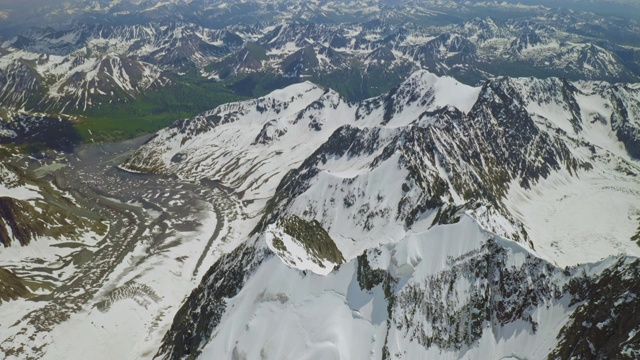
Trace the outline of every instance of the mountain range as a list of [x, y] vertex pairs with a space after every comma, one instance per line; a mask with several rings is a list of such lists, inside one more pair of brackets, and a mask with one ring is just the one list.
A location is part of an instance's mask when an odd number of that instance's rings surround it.
[[[559, 17], [557, 10], [539, 8], [524, 19], [473, 18], [448, 24], [433, 20], [434, 11], [409, 11], [399, 4], [387, 5], [405, 15], [418, 12], [431, 21], [394, 21], [389, 11], [371, 10], [375, 17], [354, 22], [321, 22], [297, 16], [218, 26], [200, 25], [196, 22], [156, 19], [134, 24], [75, 22], [65, 25], [26, 29], [4, 41], [0, 49], [0, 97], [3, 107], [53, 113], [68, 112], [80, 113], [92, 108], [107, 109], [121, 103], [135, 102], [172, 84], [193, 82], [184, 73], [195, 71], [200, 77], [222, 82], [235, 94], [252, 97], [264, 95], [274, 89], [304, 80], [335, 88], [352, 102], [387, 92], [417, 69], [424, 69], [439, 75], [448, 75], [473, 85], [495, 76], [557, 76], [574, 80], [603, 80], [613, 82], [636, 82], [640, 73], [636, 40], [640, 28], [635, 21], [610, 17], [598, 18], [600, 23], [597, 29], [590, 25], [595, 15], [590, 13], [567, 11]], [[332, 6], [348, 9], [344, 4], [316, 4], [304, 14], [313, 13]], [[155, 5], [157, 9], [188, 6], [177, 2]], [[119, 3], [94, 5], [106, 9], [125, 5]], [[349, 3], [365, 13], [366, 3]], [[284, 13], [284, 4], [269, 11]], [[201, 7], [220, 8], [225, 2]], [[145, 6], [145, 1], [130, 5]], [[301, 5], [286, 4], [286, 9]]]
[[0, 0], [0, 319], [0, 357], [11, 359], [221, 359], [632, 359], [640, 357], [640, 287], [640, 78], [637, 4], [623, 1], [460, 1], [456, 0], [376, 1], [321, 1], [115, 0], [17, 3]]
[[[164, 130], [134, 153], [124, 166], [133, 170], [176, 175], [188, 181], [213, 181], [229, 188], [253, 216], [236, 250], [221, 257], [178, 312], [157, 356], [177, 359], [187, 355], [213, 356], [358, 358], [419, 357], [560, 357], [579, 350], [580, 357], [606, 357], [616, 354], [637, 354], [636, 327], [621, 314], [636, 300], [626, 289], [612, 290], [638, 272], [637, 254], [638, 210], [638, 86], [583, 81], [574, 83], [558, 79], [498, 78], [475, 88], [420, 70], [388, 94], [351, 104], [334, 91], [309, 83], [294, 85], [255, 100], [226, 105]], [[287, 324], [274, 333], [268, 330], [275, 319]], [[619, 338], [621, 329], [628, 332], [628, 338]]]

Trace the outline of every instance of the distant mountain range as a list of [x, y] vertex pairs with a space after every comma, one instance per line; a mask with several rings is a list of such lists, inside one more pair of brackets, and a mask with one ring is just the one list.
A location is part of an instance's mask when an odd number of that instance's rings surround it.
[[[610, 39], [596, 38], [585, 29], [588, 19], [574, 16], [573, 21], [548, 15], [525, 20], [494, 21], [490, 18], [473, 20], [460, 24], [440, 26], [397, 25], [387, 19], [340, 25], [295, 20], [231, 26], [216, 30], [188, 23], [158, 22], [142, 25], [88, 25], [79, 23], [61, 28], [33, 28], [4, 42], [0, 50], [0, 98], [5, 108], [44, 112], [75, 112], [135, 101], [141, 93], [162, 91], [163, 86], [182, 81], [180, 75], [192, 68], [203, 77], [221, 82], [237, 95], [252, 96], [261, 95], [272, 89], [306, 79], [335, 88], [350, 100], [359, 100], [388, 91], [414, 70], [425, 69], [439, 75], [450, 75], [472, 85], [494, 76], [559, 76], [571, 79], [635, 82], [640, 73], [635, 48], [621, 45]], [[618, 28], [611, 21], [600, 27], [614, 34]]]

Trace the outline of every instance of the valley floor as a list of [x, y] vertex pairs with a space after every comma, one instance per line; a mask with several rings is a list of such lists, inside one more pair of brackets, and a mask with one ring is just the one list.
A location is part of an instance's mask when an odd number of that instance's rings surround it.
[[[173, 178], [125, 172], [117, 167], [145, 138], [116, 144], [87, 146], [60, 160], [67, 166], [53, 166], [54, 171], [48, 175], [68, 196], [72, 196], [81, 208], [100, 217], [109, 229], [106, 235], [89, 234], [82, 241], [65, 243], [53, 239], [39, 238], [27, 248], [14, 247], [0, 250], [0, 267], [8, 268], [23, 279], [45, 284], [30, 298], [2, 303], [0, 314], [0, 357], [11, 359], [43, 358], [134, 359], [153, 357], [180, 303], [199, 282], [204, 273], [222, 252], [234, 245], [228, 239], [233, 231], [229, 224], [241, 216], [240, 203], [224, 191], [210, 184], [194, 183]], [[45, 175], [49, 166], [30, 160], [29, 166], [37, 175]]]

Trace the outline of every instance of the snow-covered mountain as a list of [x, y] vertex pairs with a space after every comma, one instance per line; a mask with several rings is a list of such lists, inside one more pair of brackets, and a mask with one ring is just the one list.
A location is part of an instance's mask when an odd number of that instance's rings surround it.
[[[0, 359], [214, 358], [249, 359], [487, 359], [640, 358], [639, 272], [640, 259], [640, 24], [620, 1], [486, 0], [241, 0], [122, 0], [0, 1]], [[173, 116], [188, 116], [156, 134], [111, 144], [81, 144], [82, 140], [132, 136], [158, 127]], [[249, 100], [214, 106], [240, 97]]]
[[[453, 76], [471, 85], [497, 75], [516, 76], [557, 76], [575, 79], [619, 81], [637, 81], [640, 70], [636, 63], [637, 54], [633, 49], [619, 45], [616, 38], [587, 36], [546, 13], [533, 19], [496, 21], [489, 18], [472, 20], [445, 26], [422, 26], [382, 19], [332, 23], [300, 19], [272, 19], [258, 23], [242, 22], [220, 28], [210, 28], [190, 22], [159, 21], [129, 25], [75, 23], [56, 27], [31, 28], [3, 42], [0, 48], [0, 100], [4, 107], [49, 112], [83, 111], [92, 108], [134, 101], [147, 91], [159, 91], [188, 72], [199, 73], [202, 78], [222, 82], [237, 94], [250, 96], [306, 79], [337, 89], [351, 100], [359, 100], [388, 91], [417, 69], [425, 69], [441, 76]], [[585, 23], [584, 17], [576, 17], [576, 23]]]
[[465, 214], [457, 224], [438, 225], [426, 231], [413, 234], [394, 244], [368, 251], [325, 276], [299, 270], [288, 266], [261, 243], [243, 247], [223, 258], [212, 268], [178, 313], [157, 357], [173, 359], [188, 357], [204, 358], [237, 357], [274, 359], [317, 358], [344, 359], [426, 358], [565, 358], [569, 353], [579, 358], [627, 356], [632, 358], [638, 355], [637, 320], [625, 317], [638, 305], [636, 279], [639, 264], [637, 258], [612, 257], [598, 263], [562, 269], [554, 266], [520, 245], [487, 232]]
[[[356, 68], [365, 73], [362, 78], [371, 81], [377, 77], [382, 84], [390, 82], [394, 73], [406, 78], [414, 69], [425, 69], [440, 75], [452, 75], [471, 83], [496, 75], [531, 75], [560, 76], [568, 78], [625, 81], [638, 79], [634, 64], [621, 56], [627, 51], [611, 43], [599, 42], [572, 33], [543, 17], [528, 21], [510, 21], [497, 23], [490, 19], [480, 19], [444, 27], [419, 27], [409, 23], [402, 26], [384, 21], [334, 25], [289, 21], [276, 26], [242, 50], [242, 56], [231, 56], [204, 68], [209, 77], [230, 81], [251, 73], [274, 72], [283, 76], [300, 78], [309, 77], [326, 82], [333, 77], [339, 78]], [[249, 56], [253, 61], [247, 62]]]
[[102, 105], [133, 101], [145, 91], [158, 91], [170, 83], [168, 71], [190, 66], [202, 66], [213, 60], [225, 55], [242, 45], [243, 41], [239, 36], [223, 30], [217, 31], [191, 25], [184, 25], [174, 23], [127, 26], [76, 25], [64, 30], [44, 29], [32, 29], [4, 43], [5, 54], [0, 59], [0, 98], [4, 107], [55, 112], [74, 110], [84, 110]]
[[7, 3], [8, 11], [2, 13], [0, 20], [17, 27], [20, 20], [26, 20], [26, 25], [58, 23], [90, 18], [95, 21], [105, 23], [123, 23], [168, 20], [192, 21], [217, 27], [246, 22], [253, 23], [266, 20], [301, 19], [317, 22], [330, 22], [340, 19], [347, 21], [367, 20], [383, 18], [395, 21], [401, 21], [429, 19], [442, 14], [439, 10], [468, 11], [453, 1], [413, 1], [409, 2], [369, 1], [326, 1], [279, 0], [273, 1], [254, 0], [234, 2], [223, 0], [109, 0], [99, 1], [75, 0], [62, 3], [52, 2], [40, 2], [40, 6], [34, 9], [22, 4]]
[[[451, 357], [564, 357], [571, 348], [585, 356], [634, 355], [638, 351], [637, 320], [626, 321], [623, 314], [635, 304], [631, 282], [638, 270], [640, 195], [638, 145], [640, 89], [637, 85], [527, 78], [497, 78], [474, 88], [421, 70], [387, 94], [357, 103], [349, 103], [334, 91], [307, 82], [294, 85], [255, 100], [225, 105], [165, 129], [134, 153], [124, 166], [132, 170], [175, 175], [184, 180], [216, 183], [242, 202], [246, 218], [238, 226], [243, 229], [228, 241], [237, 244], [235, 251], [222, 255], [177, 314], [157, 356], [178, 359], [186, 355], [279, 358], [324, 357], [328, 358]], [[276, 320], [283, 325], [276, 331], [269, 324]], [[602, 332], [618, 334], [603, 340]], [[604, 288], [612, 295], [603, 299]]]
[[[51, 27], [30, 29], [4, 43], [4, 48], [13, 48], [30, 52], [61, 56], [77, 53], [89, 55], [95, 53], [114, 53], [152, 62], [163, 67], [178, 67], [188, 63], [200, 65], [236, 50], [243, 42], [241, 37], [227, 30], [214, 30], [188, 23], [172, 22], [154, 22], [154, 23], [135, 25], [105, 25], [78, 23], [55, 29]], [[242, 29], [241, 25], [236, 27], [236, 29]]]
[[[515, 198], [527, 198], [530, 191], [541, 192], [549, 185], [562, 193], [578, 183], [590, 188], [599, 176], [615, 171], [632, 189], [637, 165], [638, 123], [635, 113], [639, 97], [637, 86], [582, 82], [573, 83], [553, 78], [544, 80], [503, 78], [490, 81], [476, 88], [420, 70], [390, 93], [355, 104], [348, 103], [335, 92], [310, 83], [298, 84], [256, 100], [225, 105], [191, 120], [183, 120], [162, 132], [133, 155], [126, 166], [136, 170], [175, 174], [191, 179], [210, 178], [231, 187], [246, 200], [265, 203], [270, 197], [263, 227], [283, 215], [304, 215], [323, 224], [332, 236], [352, 238], [363, 231], [379, 234], [381, 243], [392, 226], [401, 232], [421, 218], [426, 210], [446, 207], [449, 214], [458, 206], [479, 214], [477, 219], [492, 231], [507, 238], [537, 242], [527, 233], [527, 219]], [[333, 228], [345, 218], [352, 219], [359, 229], [353, 235]]]

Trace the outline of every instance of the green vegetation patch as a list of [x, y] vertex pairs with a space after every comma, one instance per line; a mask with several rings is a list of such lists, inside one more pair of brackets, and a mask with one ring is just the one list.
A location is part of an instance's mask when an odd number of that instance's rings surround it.
[[133, 102], [108, 104], [92, 109], [74, 113], [81, 119], [77, 122], [76, 127], [84, 141], [106, 142], [132, 138], [157, 131], [171, 124], [178, 119], [192, 117], [204, 111], [212, 109], [222, 104], [243, 99], [243, 97], [236, 95], [223, 84], [204, 78], [194, 70], [180, 76], [176, 75], [171, 79], [173, 83], [166, 87], [140, 94]]
[[0, 267], [0, 304], [4, 301], [17, 300], [15, 299], [30, 297], [31, 293], [24, 282], [20, 278], [10, 271]]
[[329, 235], [318, 221], [314, 220], [309, 222], [294, 215], [284, 218], [279, 221], [279, 225], [283, 230], [287, 234], [299, 241], [304, 247], [309, 254], [319, 259], [325, 259], [335, 264], [340, 264], [345, 262], [344, 257]]

